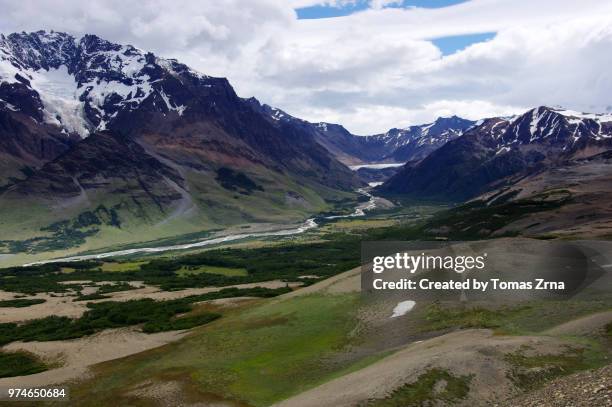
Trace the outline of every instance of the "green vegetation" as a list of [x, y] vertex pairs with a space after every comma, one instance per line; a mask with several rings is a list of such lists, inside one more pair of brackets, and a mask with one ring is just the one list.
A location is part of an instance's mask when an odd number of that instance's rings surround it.
[[150, 321], [144, 324], [143, 328], [143, 332], [150, 333], [175, 330], [183, 330], [206, 324], [215, 320], [221, 317], [221, 315], [216, 313], [206, 313], [193, 316], [188, 316], [172, 319], [166, 319]]
[[40, 304], [46, 302], [46, 300], [42, 299], [24, 299], [20, 298], [18, 299], [6, 300], [0, 301], [0, 307], [10, 307], [17, 308], [28, 307], [32, 305]]
[[514, 306], [506, 306], [495, 308], [474, 307], [462, 305], [445, 305], [435, 302], [427, 306], [424, 313], [424, 321], [419, 330], [425, 332], [449, 329], [486, 328], [495, 329], [498, 333], [509, 334], [536, 334], [570, 320], [601, 311], [610, 310], [610, 302], [605, 300], [582, 300], [574, 299], [570, 301], [533, 301]]
[[218, 291], [185, 297], [181, 300], [191, 303], [224, 298], [247, 297], [272, 298], [292, 291], [290, 287], [284, 287], [273, 289], [261, 287], [246, 288], [228, 287], [229, 288], [224, 288]]
[[[90, 279], [84, 277], [94, 267], [100, 266], [98, 262], [75, 262], [73, 263], [57, 263], [28, 267], [16, 267], [0, 269], [0, 290], [15, 292], [32, 295], [36, 293], [61, 292], [66, 292], [70, 290], [80, 291], [83, 288], [78, 284], [62, 284], [62, 282], [75, 280], [74, 276], [80, 276], [76, 279], [86, 280]], [[69, 274], [64, 271], [69, 268], [71, 271]], [[116, 280], [116, 277], [110, 280]]]
[[99, 229], [95, 227], [84, 231], [72, 229], [63, 229], [54, 231], [51, 237], [41, 236], [23, 240], [4, 240], [0, 241], [0, 247], [6, 247], [9, 253], [17, 253], [21, 252], [34, 253], [40, 253], [48, 251], [52, 251], [65, 249], [78, 246], [84, 244], [87, 238], [93, 236], [99, 232]]
[[41, 236], [23, 240], [16, 240], [0, 241], [0, 247], [6, 246], [10, 252], [29, 252], [34, 253], [65, 249], [78, 246], [84, 244], [87, 238], [96, 235], [99, 231], [100, 226], [108, 226], [117, 228], [121, 228], [121, 222], [117, 211], [115, 207], [108, 209], [104, 205], [100, 205], [92, 211], [86, 211], [79, 214], [72, 220], [64, 220], [53, 223], [45, 227], [41, 228], [41, 232], [50, 232], [51, 236]]
[[[126, 270], [119, 273], [114, 271], [104, 271], [102, 262], [54, 263], [28, 267], [17, 267], [0, 270], [0, 290], [30, 294], [41, 292], [65, 292], [71, 289], [79, 292], [82, 288], [77, 284], [66, 285], [61, 282], [80, 280], [103, 281], [142, 281], [146, 284], [158, 286], [164, 290], [176, 290], [195, 287], [222, 286], [278, 280], [301, 282], [299, 277], [305, 275], [317, 275], [320, 280], [360, 265], [360, 235], [348, 236], [339, 234], [330, 236], [330, 241], [311, 244], [289, 244], [253, 249], [220, 249], [176, 258], [154, 259], [140, 265], [138, 270]], [[216, 271], [208, 272], [188, 273], [189, 268]], [[66, 273], [61, 270], [67, 267], [75, 269], [70, 273]]]
[[[259, 282], [279, 279], [287, 281], [300, 281], [299, 276], [306, 275], [317, 275], [322, 279], [355, 267], [359, 264], [359, 245], [357, 241], [340, 239], [329, 242], [303, 245], [283, 245], [253, 249], [223, 249], [167, 260], [153, 260], [141, 267], [144, 283], [157, 285], [166, 290], [172, 290], [190, 287], [217, 286]], [[247, 269], [247, 275], [226, 275], [207, 273], [177, 276], [184, 267], [200, 265], [234, 269]]]
[[257, 184], [244, 173], [225, 167], [222, 167], [217, 170], [217, 175], [216, 179], [223, 188], [233, 191], [236, 191], [242, 194], [248, 195], [252, 193], [256, 190], [259, 191], [264, 191], [263, 187]]
[[132, 290], [137, 288], [126, 282], [118, 282], [114, 284], [104, 284], [100, 285], [96, 293], [103, 294], [123, 291], [127, 291]]
[[0, 324], [0, 344], [4, 344], [18, 340], [25, 341], [44, 341], [73, 339], [92, 334], [104, 329], [120, 327], [153, 322], [165, 323], [177, 314], [189, 312], [191, 308], [188, 304], [172, 301], [155, 301], [147, 299], [122, 302], [113, 302], [91, 303], [87, 305], [89, 309], [82, 317], [74, 320], [67, 317], [61, 317], [53, 316], [26, 322], [20, 325], [10, 323]]
[[509, 307], [500, 308], [495, 310], [479, 307], [463, 307], [465, 306], [453, 307], [449, 306], [445, 307], [435, 301], [433, 304], [428, 305], [425, 314], [425, 319], [426, 323], [420, 329], [424, 331], [437, 331], [452, 328], [466, 329], [469, 328], [501, 328], [508, 320], [529, 309], [528, 306]]
[[97, 293], [87, 294], [83, 295], [83, 294], [78, 295], [77, 297], [73, 299], [73, 302], [84, 301], [88, 301], [111, 298], [110, 296], [104, 295], [101, 294], [96, 292]]
[[426, 313], [426, 324], [422, 329], [425, 331], [434, 331], [452, 328], [496, 328], [501, 326], [501, 319], [509, 313], [521, 312], [522, 308], [508, 310], [510, 309], [498, 310], [496, 311], [478, 307], [468, 308], [457, 308], [443, 307], [438, 303], [434, 303], [428, 306]]
[[39, 359], [28, 353], [22, 352], [0, 352], [0, 378], [7, 377], [20, 376], [33, 374], [45, 371], [48, 367], [42, 362]]
[[582, 370], [600, 367], [604, 362], [600, 351], [595, 347], [580, 348], [576, 347], [568, 348], [564, 353], [552, 354], [547, 354], [527, 355], [529, 348], [526, 347], [521, 350], [514, 353], [507, 354], [505, 359], [511, 366], [509, 377], [517, 387], [526, 390], [531, 390], [540, 387], [548, 381], [556, 377], [571, 374]]
[[126, 282], [117, 282], [113, 284], [104, 284], [97, 286], [97, 291], [93, 293], [89, 294], [83, 294], [79, 291], [78, 296], [72, 301], [82, 301], [91, 300], [106, 299], [111, 297], [105, 294], [107, 294], [115, 292], [126, 291], [138, 288]]
[[228, 289], [200, 295], [191, 296], [176, 300], [156, 301], [149, 299], [134, 300], [122, 302], [113, 302], [87, 303], [88, 310], [78, 319], [54, 316], [29, 321], [19, 325], [15, 323], [0, 323], [0, 346], [17, 340], [26, 341], [46, 341], [72, 339], [90, 335], [105, 329], [144, 324], [143, 328], [144, 332], [158, 332], [167, 330], [184, 329], [188, 328], [217, 319], [220, 315], [212, 313], [206, 313], [195, 316], [188, 316], [176, 318], [177, 315], [191, 312], [191, 303], [212, 299], [242, 296], [248, 296], [271, 297], [288, 292], [290, 288], [270, 289], [258, 287], [251, 289]]
[[218, 266], [184, 266], [176, 272], [177, 275], [182, 276], [187, 276], [196, 274], [205, 273], [216, 274], [230, 277], [239, 276], [247, 276], [248, 274], [246, 268], [216, 267]]
[[[173, 343], [161, 349], [133, 356], [120, 363], [108, 363], [98, 367], [96, 379], [87, 381], [72, 389], [71, 396], [76, 404], [84, 400], [96, 399], [99, 406], [112, 402], [122, 404], [129, 402], [124, 391], [144, 381], [168, 380], [169, 377], [194, 393], [194, 399], [206, 399], [211, 393], [228, 399], [239, 400], [254, 406], [264, 406], [291, 396], [320, 384], [334, 377], [339, 370], [348, 369], [358, 361], [348, 358], [337, 360], [330, 359], [352, 341], [352, 332], [357, 323], [355, 315], [359, 298], [357, 294], [344, 295], [310, 295], [283, 301], [274, 301], [226, 315], [212, 326], [203, 326], [179, 343]], [[199, 393], [205, 388], [206, 393]]]
[[[432, 233], [440, 232], [452, 240], [466, 240], [481, 239], [529, 214], [556, 209], [570, 202], [571, 197], [564, 195], [556, 200], [550, 200], [546, 197], [540, 196], [514, 201], [495, 203], [489, 206], [484, 201], [474, 201], [440, 213], [434, 217], [423, 226], [423, 230]], [[510, 231], [507, 235], [513, 235]]]
[[[255, 406], [267, 405], [309, 389], [353, 369], [364, 367], [385, 352], [370, 354], [343, 352], [360, 341], [356, 313], [360, 300], [357, 294], [313, 295], [293, 298], [289, 301], [269, 301], [250, 309], [228, 310], [222, 319], [215, 313], [194, 309], [193, 304], [212, 299], [242, 296], [272, 297], [292, 290], [287, 287], [276, 290], [225, 288], [219, 291], [170, 301], [145, 300], [88, 304], [88, 311], [79, 319], [51, 317], [22, 324], [0, 324], [0, 344], [16, 340], [41, 340], [64, 339], [87, 335], [108, 328], [141, 324], [145, 333], [198, 327], [194, 334], [174, 344], [97, 367], [95, 379], [82, 383], [74, 392], [75, 402], [96, 400], [101, 404], [129, 402], [128, 390], [146, 381], [174, 380], [202, 399], [201, 389], [226, 398], [243, 401]], [[334, 229], [333, 224], [285, 242], [277, 241], [273, 247], [217, 249], [176, 257], [168, 256], [119, 262], [105, 261], [57, 264], [0, 270], [0, 289], [25, 293], [81, 291], [84, 284], [63, 284], [71, 280], [111, 281], [117, 284], [102, 286], [94, 295], [80, 296], [78, 300], [103, 299], [108, 292], [132, 288], [125, 281], [140, 281], [166, 290], [251, 283], [275, 280], [303, 282], [300, 276], [315, 276], [309, 283], [321, 280], [358, 266], [360, 262], [360, 243], [364, 240], [431, 240], [440, 234], [446, 218], [450, 226], [448, 237], [481, 238], [483, 231], [502, 227], [524, 215], [556, 203], [536, 202], [532, 204], [506, 202], [500, 217], [487, 215], [487, 208], [478, 205], [459, 208], [434, 216], [421, 223], [376, 221], [380, 228], [370, 229], [368, 220], [349, 220]], [[493, 328], [499, 333], [537, 333], [559, 323], [609, 307], [609, 301], [573, 300], [569, 302], [534, 302], [494, 309], [435, 303], [412, 313], [420, 332], [462, 328]], [[424, 372], [414, 383], [403, 385], [384, 399], [368, 401], [372, 406], [417, 405], [440, 402], [449, 403], [464, 399], [468, 393], [471, 376], [455, 376], [439, 368]], [[517, 356], [508, 356], [517, 366], [531, 363]], [[478, 228], [464, 229], [463, 219], [472, 219]], [[515, 375], [532, 374], [522, 366]], [[566, 364], [582, 365], [576, 359]], [[215, 319], [213, 326], [204, 326]]]
[[[17, 267], [0, 270], [0, 289], [8, 291], [30, 294], [41, 292], [65, 292], [69, 290], [81, 291], [82, 287], [77, 284], [61, 284], [66, 281], [77, 280], [110, 281], [142, 281], [146, 284], [158, 286], [166, 291], [193, 287], [218, 286], [260, 282], [275, 279], [287, 281], [300, 281], [299, 277], [303, 275], [315, 275], [322, 279], [357, 266], [360, 258], [360, 241], [365, 240], [386, 240], [431, 239], [436, 236], [424, 232], [422, 227], [416, 226], [411, 223], [371, 229], [363, 227], [327, 232], [322, 236], [325, 241], [309, 242], [302, 244], [286, 243], [272, 247], [264, 247], [253, 249], [215, 249], [198, 254], [171, 258], [159, 258], [147, 261], [139, 260], [117, 262], [111, 261], [94, 261], [67, 263], [56, 263], [27, 267]], [[318, 238], [315, 232], [309, 239]]]
[[146, 261], [137, 261], [119, 262], [115, 262], [109, 261], [111, 262], [105, 262], [100, 266], [101, 270], [105, 272], [116, 272], [135, 271], [139, 269], [140, 265], [146, 263]]
[[415, 382], [404, 385], [393, 391], [391, 395], [383, 399], [370, 400], [367, 405], [370, 407], [418, 407], [426, 405], [436, 405], [441, 402], [450, 404], [455, 403], [466, 398], [469, 392], [472, 376], [468, 375], [464, 376], [456, 376], [443, 369], [434, 368], [427, 371], [419, 376]]

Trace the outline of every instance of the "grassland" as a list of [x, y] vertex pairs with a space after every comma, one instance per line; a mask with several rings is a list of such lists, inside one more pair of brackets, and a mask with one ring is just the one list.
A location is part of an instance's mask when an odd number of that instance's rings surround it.
[[177, 275], [182, 276], [189, 276], [198, 274], [203, 273], [215, 274], [230, 277], [243, 276], [247, 276], [248, 272], [246, 268], [239, 268], [225, 267], [211, 266], [205, 265], [207, 266], [184, 266], [176, 272]]
[[[359, 311], [362, 304], [357, 293], [311, 294], [288, 299], [260, 301], [247, 307], [223, 311], [223, 318], [213, 320], [189, 307], [156, 314], [146, 320], [136, 318], [131, 322], [145, 324], [143, 329], [152, 332], [169, 329], [194, 328], [188, 337], [164, 347], [96, 366], [94, 378], [80, 383], [72, 389], [73, 401], [79, 405], [101, 406], [110, 404], [133, 405], [147, 404], [143, 398], [134, 396], [134, 389], [170, 382], [178, 384], [186, 402], [228, 400], [239, 405], [264, 406], [297, 394], [349, 372], [362, 368], [388, 354], [389, 349], [352, 353], [348, 350], [362, 346]], [[311, 282], [322, 280], [358, 266], [361, 240], [388, 240], [433, 239], [439, 234], [435, 230], [448, 215], [456, 222], [462, 222], [460, 212], [445, 213], [425, 218], [417, 224], [413, 215], [391, 221], [374, 217], [330, 223], [317, 230], [288, 241], [274, 241], [265, 246], [207, 250], [176, 257], [164, 256], [120, 262], [92, 262], [81, 264], [53, 264], [37, 267], [0, 270], [0, 288], [27, 293], [69, 289], [71, 285], [59, 284], [71, 280], [116, 281], [140, 281], [169, 290], [256, 282], [273, 280], [300, 281], [303, 275], [316, 276]], [[610, 297], [601, 299], [526, 303], [515, 306], [480, 307], [454, 306], [436, 303], [415, 310], [411, 316], [418, 326], [417, 334], [469, 328], [492, 328], [499, 334], [519, 335], [540, 334], [547, 328], [597, 311], [610, 309]], [[429, 370], [412, 383], [400, 387], [387, 398], [369, 401], [374, 406], [410, 405], [425, 401], [460, 401], [469, 387], [470, 377], [454, 375], [444, 370]], [[589, 344], [585, 359], [572, 356], [567, 365], [582, 369], [595, 365], [605, 357], [605, 352], [597, 352], [597, 344]], [[209, 299], [252, 294], [223, 291], [186, 299], [186, 305]], [[532, 355], [514, 355], [507, 360], [519, 369], [530, 369], [538, 363], [527, 358]], [[506, 221], [513, 221], [534, 208], [518, 206], [510, 211]], [[147, 313], [139, 309], [133, 313], [117, 309], [118, 318]], [[480, 228], [461, 234], [466, 238], [478, 239]], [[441, 392], [433, 390], [441, 380], [451, 387]], [[474, 208], [481, 228], [488, 218]], [[501, 225], [499, 218], [492, 218], [492, 227]], [[564, 361], [543, 361], [563, 366]], [[176, 318], [183, 311], [189, 312], [185, 317]]]
[[0, 378], [5, 377], [21, 376], [38, 373], [47, 370], [48, 366], [34, 356], [24, 352], [0, 352]]
[[133, 262], [127, 261], [129, 262], [104, 262], [100, 267], [102, 271], [107, 272], [119, 272], [134, 271], [138, 270], [141, 265], [147, 263], [144, 261], [131, 261]]
[[[32, 294], [42, 292], [65, 292], [69, 290], [82, 291], [82, 284], [65, 282], [86, 280], [93, 281], [142, 281], [146, 284], [160, 287], [165, 290], [175, 290], [196, 287], [223, 286], [268, 281], [280, 279], [285, 281], [304, 282], [299, 278], [304, 275], [314, 275], [318, 277], [313, 280], [325, 278], [355, 267], [359, 264], [360, 235], [343, 236], [339, 235], [332, 236], [328, 241], [309, 244], [286, 244], [254, 249], [219, 249], [186, 256], [153, 259], [143, 263], [137, 262], [121, 263], [111, 271], [103, 271], [107, 263], [96, 262], [66, 263], [55, 263], [38, 266], [9, 268], [0, 270], [0, 290]], [[64, 273], [67, 267], [74, 269], [69, 273]], [[139, 269], [133, 269], [137, 264]]]
[[[248, 177], [257, 185], [266, 185], [264, 190], [255, 189], [248, 194], [228, 190], [210, 177], [202, 177], [200, 172], [188, 171], [184, 174], [192, 196], [192, 206], [186, 210], [178, 202], [162, 211], [152, 202], [144, 202], [133, 205], [130, 201], [126, 202], [119, 196], [101, 191], [88, 193], [89, 201], [97, 203], [95, 208], [83, 204], [59, 211], [52, 210], [50, 205], [25, 202], [18, 200], [4, 200], [0, 206], [0, 211], [5, 215], [0, 218], [0, 254], [13, 254], [1, 260], [6, 265], [32, 262], [46, 258], [50, 252], [55, 257], [65, 257], [79, 253], [106, 250], [113, 247], [135, 247], [144, 245], [142, 237], [146, 236], [149, 241], [146, 245], [162, 244], [166, 241], [183, 243], [203, 238], [216, 230], [265, 223], [284, 225], [300, 222], [314, 214], [334, 210], [339, 203], [353, 204], [358, 197], [355, 192], [343, 191], [321, 185], [308, 178], [289, 177], [285, 174], [263, 168], [257, 173], [249, 173]], [[300, 198], [295, 200], [288, 199], [286, 191], [291, 191]], [[99, 216], [98, 208], [104, 208], [109, 216]]]
[[424, 332], [437, 331], [449, 329], [486, 328], [493, 329], [500, 334], [513, 335], [525, 335], [536, 334], [565, 322], [598, 312], [612, 309], [612, 297], [586, 300], [576, 299], [569, 301], [531, 301], [519, 305], [490, 307], [449, 304], [445, 305], [435, 302], [427, 306], [424, 313], [424, 320], [419, 329]]
[[347, 360], [343, 363], [329, 363], [327, 359], [347, 346], [352, 339], [351, 334], [357, 323], [356, 312], [359, 297], [355, 294], [340, 295], [312, 295], [295, 298], [290, 301], [272, 301], [255, 308], [235, 313], [196, 330], [195, 334], [178, 343], [169, 345], [161, 349], [130, 357], [122, 363], [107, 363], [96, 368], [97, 378], [82, 384], [73, 390], [71, 397], [81, 405], [104, 405], [112, 401], [129, 403], [129, 388], [147, 380], [162, 381], [170, 377], [179, 382], [193, 393], [193, 397], [206, 400], [210, 393], [234, 400], [241, 400], [255, 406], [270, 404], [321, 383], [332, 377], [338, 370], [349, 367], [354, 361]]
[[276, 296], [290, 291], [289, 288], [268, 289], [259, 287], [244, 289], [228, 288], [214, 292], [190, 296], [175, 300], [157, 301], [150, 299], [133, 300], [122, 302], [109, 301], [87, 304], [88, 310], [80, 318], [72, 319], [67, 317], [51, 316], [45, 318], [31, 320], [20, 324], [14, 323], [0, 323], [0, 346], [16, 341], [48, 341], [74, 339], [93, 334], [102, 330], [142, 324], [142, 331], [149, 333], [174, 330], [186, 329], [213, 321], [222, 315], [214, 313], [200, 312], [194, 315], [190, 315], [193, 303], [214, 299], [247, 296], [262, 297], [266, 298]]
[[[234, 310], [219, 320], [195, 330], [190, 337], [166, 347], [98, 366], [95, 370], [95, 380], [83, 382], [72, 391], [81, 405], [105, 405], [109, 393], [125, 404], [136, 403], [130, 392], [144, 383], [159, 383], [170, 381], [179, 384], [188, 401], [205, 400], [224, 400], [247, 406], [265, 406], [300, 393], [323, 383], [367, 366], [389, 354], [389, 350], [351, 353], [364, 345], [358, 316], [363, 304], [358, 293], [340, 294], [311, 294], [288, 299], [266, 301], [257, 306]], [[410, 319], [417, 321], [423, 332], [490, 327], [500, 334], [523, 335], [537, 335], [549, 327], [610, 307], [609, 301], [591, 301], [535, 303], [503, 308], [471, 308], [433, 304], [422, 313], [416, 312]], [[422, 402], [455, 402], [461, 400], [469, 389], [470, 377], [454, 375], [444, 370], [426, 371], [414, 382], [401, 387], [387, 397], [368, 402], [373, 406], [415, 406]], [[549, 363], [556, 375], [562, 373], [565, 365], [570, 372], [605, 364], [608, 353], [597, 341], [567, 338], [581, 352], [578, 356], [567, 354], [568, 360], [564, 362], [563, 355]], [[508, 361], [527, 364], [532, 360], [508, 357]], [[433, 390], [441, 380], [447, 383], [444, 391]], [[377, 338], [383, 342], [385, 332], [380, 330]], [[558, 315], [543, 323], [551, 315]], [[542, 356], [554, 359], [558, 356]]]

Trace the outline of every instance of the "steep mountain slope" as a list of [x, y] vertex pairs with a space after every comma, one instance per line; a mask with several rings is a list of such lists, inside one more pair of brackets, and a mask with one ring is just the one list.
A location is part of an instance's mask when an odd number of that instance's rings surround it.
[[[35, 168], [63, 153], [80, 138], [76, 135], [71, 135], [54, 125], [45, 123], [43, 115], [44, 108], [41, 101], [36, 92], [31, 87], [28, 80], [19, 75], [12, 78], [18, 78], [13, 82], [4, 81], [4, 68], [6, 61], [0, 59], [0, 76], [2, 80], [0, 84], [0, 189], [13, 178], [18, 179], [23, 178]], [[5, 51], [0, 47], [0, 51]]]
[[296, 118], [279, 109], [264, 105], [253, 99], [251, 102], [254, 107], [266, 115], [274, 122], [291, 123], [302, 128], [313, 136], [317, 142], [323, 146], [339, 160], [348, 165], [382, 162], [396, 162], [417, 161], [422, 159], [447, 142], [460, 136], [466, 130], [475, 124], [475, 122], [454, 116], [447, 118], [439, 118], [432, 123], [408, 127], [404, 129], [394, 128], [385, 133], [367, 136], [358, 136], [351, 133], [341, 125], [323, 122], [313, 123]]
[[464, 201], [496, 188], [515, 183], [517, 179], [556, 166], [562, 165], [573, 159], [591, 156], [612, 149], [612, 115], [587, 114], [545, 107], [539, 107], [512, 118], [491, 118], [483, 121], [460, 137], [447, 143], [416, 165], [408, 165], [379, 188], [382, 193], [406, 195], [413, 198], [452, 201]]
[[[84, 236], [100, 239], [94, 246], [117, 242], [143, 240], [242, 223], [297, 221], [311, 213], [326, 209], [335, 201], [347, 198], [360, 183], [349, 169], [337, 161], [301, 126], [271, 120], [253, 107], [252, 102], [238, 97], [226, 79], [205, 76], [174, 60], [163, 59], [129, 46], [114, 44], [92, 35], [77, 39], [67, 34], [41, 31], [0, 37], [0, 156], [10, 157], [13, 163], [2, 174], [7, 179], [27, 164], [25, 179], [11, 179], [0, 196], [1, 240], [5, 240], [5, 246], [33, 251], [84, 243]], [[6, 243], [19, 238], [22, 244]]]
[[509, 207], [527, 202], [541, 206], [551, 205], [553, 210], [528, 213], [506, 224], [494, 231], [494, 235], [511, 234], [519, 231], [524, 235], [535, 236], [609, 239], [612, 234], [612, 208], [609, 204], [612, 200], [612, 150], [586, 158], [573, 159], [526, 176], [513, 179], [505, 186], [479, 196], [475, 201], [491, 208]]
[[[77, 141], [78, 137], [70, 136], [63, 133], [55, 126], [41, 125], [32, 121], [32, 116], [27, 115], [13, 109], [13, 105], [1, 102], [7, 98], [0, 101], [0, 191], [8, 184], [19, 179], [23, 179], [35, 169], [65, 151]], [[0, 94], [4, 93], [6, 87], [0, 84]]]

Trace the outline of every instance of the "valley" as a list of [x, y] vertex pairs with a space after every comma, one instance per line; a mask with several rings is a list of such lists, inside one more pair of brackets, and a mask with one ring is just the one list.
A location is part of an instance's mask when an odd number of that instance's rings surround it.
[[[218, 237], [180, 245], [151, 247], [142, 247], [138, 248], [84, 255], [48, 260], [39, 261], [23, 265], [26, 266], [54, 263], [61, 263], [102, 259], [109, 257], [118, 257], [136, 255], [145, 253], [159, 253], [168, 251], [185, 250], [207, 246], [217, 246], [229, 242], [257, 238], [290, 236], [304, 233], [309, 230], [318, 227], [317, 218], [311, 218], [306, 220], [303, 224], [295, 228], [250, 233], [232, 234], [228, 234]], [[369, 193], [369, 188], [360, 188], [356, 192], [369, 199], [365, 202], [357, 204], [353, 212], [345, 215], [326, 215], [321, 217], [321, 220], [325, 221], [337, 219], [365, 216], [365, 211], [369, 211], [374, 209], [381, 204], [389, 206], [393, 206], [390, 202], [374, 196]]]
[[[240, 97], [228, 79], [199, 72], [181, 62], [90, 34], [38, 31], [0, 35], [0, 388], [64, 386], [70, 390], [70, 405], [87, 406], [348, 406], [510, 405], [551, 392], [568, 400], [590, 374], [607, 378], [612, 352], [612, 115], [540, 105], [513, 115], [465, 119], [454, 114], [367, 135], [355, 135], [340, 124], [302, 119], [252, 97]], [[378, 275], [381, 290], [367, 285], [373, 259], [366, 256], [371, 243], [382, 245], [380, 255], [449, 256], [451, 260], [480, 259], [479, 268], [415, 267], [409, 274]], [[594, 398], [612, 397], [609, 387], [592, 394]], [[473, 291], [470, 281], [488, 282]]]
[[[45, 364], [46, 372], [0, 379], [1, 385], [24, 385], [69, 384], [72, 400], [80, 405], [104, 405], [112, 400], [127, 404], [159, 405], [206, 402], [227, 406], [302, 405], [351, 405], [358, 402], [374, 405], [396, 399], [414, 400], [410, 386], [394, 388], [394, 383], [417, 383], [424, 401], [446, 396], [459, 405], [485, 404], [493, 398], [509, 400], [556, 377], [602, 366], [611, 355], [605, 327], [612, 324], [608, 273], [570, 302], [534, 297], [517, 298], [515, 294], [464, 303], [413, 296], [414, 308], [398, 317], [390, 318], [396, 305], [406, 300], [404, 293], [372, 300], [360, 294], [359, 242], [367, 240], [434, 238], [428, 230], [447, 215], [443, 206], [373, 207], [362, 216], [332, 219], [302, 233], [277, 237], [263, 236], [212, 247], [197, 247], [174, 253], [134, 254], [116, 259], [109, 257], [71, 262], [57, 262], [2, 270], [3, 298], [43, 299], [47, 302], [20, 308], [0, 308], [0, 326], [18, 321], [27, 326], [71, 308], [68, 318], [83, 319], [87, 312], [102, 312], [104, 303], [117, 307], [118, 316], [126, 315], [141, 301], [155, 300], [162, 307], [183, 307], [180, 314], [165, 321], [161, 313], [144, 323], [145, 313], [122, 328], [115, 322], [100, 331], [89, 331], [74, 339], [63, 339], [60, 327], [44, 329], [49, 334], [11, 338], [13, 327], [0, 336], [6, 344], [1, 354], [21, 354]], [[554, 241], [513, 237], [473, 241], [501, 263], [493, 267], [496, 277], [515, 272], [517, 265], [505, 259], [520, 251], [525, 262], [533, 261], [526, 253], [545, 253]], [[431, 389], [442, 378], [464, 383], [462, 392], [438, 395]], [[596, 259], [602, 267], [612, 262], [605, 241], [593, 246], [603, 257]], [[193, 318], [214, 314], [222, 316], [211, 321]], [[162, 332], [148, 328], [155, 319]], [[490, 377], [491, 362], [498, 373]], [[350, 394], [337, 390], [351, 387]], [[20, 280], [9, 283], [13, 274]], [[116, 351], [104, 353], [111, 345]]]

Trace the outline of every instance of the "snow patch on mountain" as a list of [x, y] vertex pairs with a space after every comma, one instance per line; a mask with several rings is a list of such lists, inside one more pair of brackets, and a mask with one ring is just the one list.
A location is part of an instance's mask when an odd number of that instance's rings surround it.
[[89, 135], [89, 126], [84, 115], [84, 104], [78, 98], [78, 86], [74, 77], [68, 73], [67, 67], [61, 66], [56, 69], [33, 71], [28, 72], [29, 77], [32, 89], [36, 90], [40, 97], [44, 107], [44, 117], [46, 122], [63, 127], [70, 132], [75, 132], [79, 134], [83, 137]]
[[8, 109], [15, 112], [19, 111], [19, 108], [18, 108], [10, 103], [4, 100], [0, 99], [0, 103], [1, 103]]
[[594, 120], [598, 122], [612, 122], [612, 114], [606, 113], [608, 114], [600, 113], [589, 113], [579, 112], [567, 109], [557, 108], [551, 109], [557, 113], [570, 118], [572, 122], [576, 122], [583, 119], [589, 119]]
[[0, 82], [28, 87], [37, 92], [43, 107], [43, 116], [45, 121], [62, 127], [65, 132], [77, 133], [84, 138], [94, 131], [107, 129], [109, 124], [120, 111], [136, 109], [153, 94], [157, 94], [165, 103], [166, 110], [159, 104], [155, 105], [163, 112], [174, 111], [180, 116], [188, 109], [186, 105], [177, 103], [172, 95], [156, 83], [164, 79], [159, 70], [168, 73], [182, 82], [181, 75], [187, 74], [200, 80], [208, 77], [192, 70], [186, 66], [175, 61], [155, 57], [129, 45], [114, 44], [89, 34], [78, 40], [68, 34], [39, 31], [34, 33], [12, 34], [8, 37], [0, 36]]
[[[89, 134], [88, 125], [83, 112], [83, 103], [78, 100], [77, 91], [78, 86], [74, 77], [68, 73], [68, 69], [64, 66], [54, 69], [45, 70], [19, 69], [9, 59], [0, 59], [0, 77], [1, 81], [9, 84], [18, 83], [24, 80], [29, 81], [30, 87], [38, 93], [44, 108], [44, 118], [46, 122], [62, 126], [70, 132], [75, 132], [85, 137]], [[10, 105], [11, 110], [18, 111], [17, 107]], [[7, 51], [2, 50], [4, 56], [0, 56], [2, 58], [7, 55]]]
[[177, 112], [179, 116], [182, 116], [186, 108], [186, 106], [182, 105], [178, 106], [173, 103], [163, 89], [162, 88], [159, 92], [160, 95], [164, 101], [169, 111], [173, 111]]
[[276, 121], [280, 121], [284, 119], [287, 115], [281, 110], [273, 107], [271, 107], [271, 118]]
[[13, 83], [17, 82], [16, 75], [20, 73], [20, 70], [16, 67], [8, 60], [6, 51], [0, 48], [0, 81], [8, 83]]

